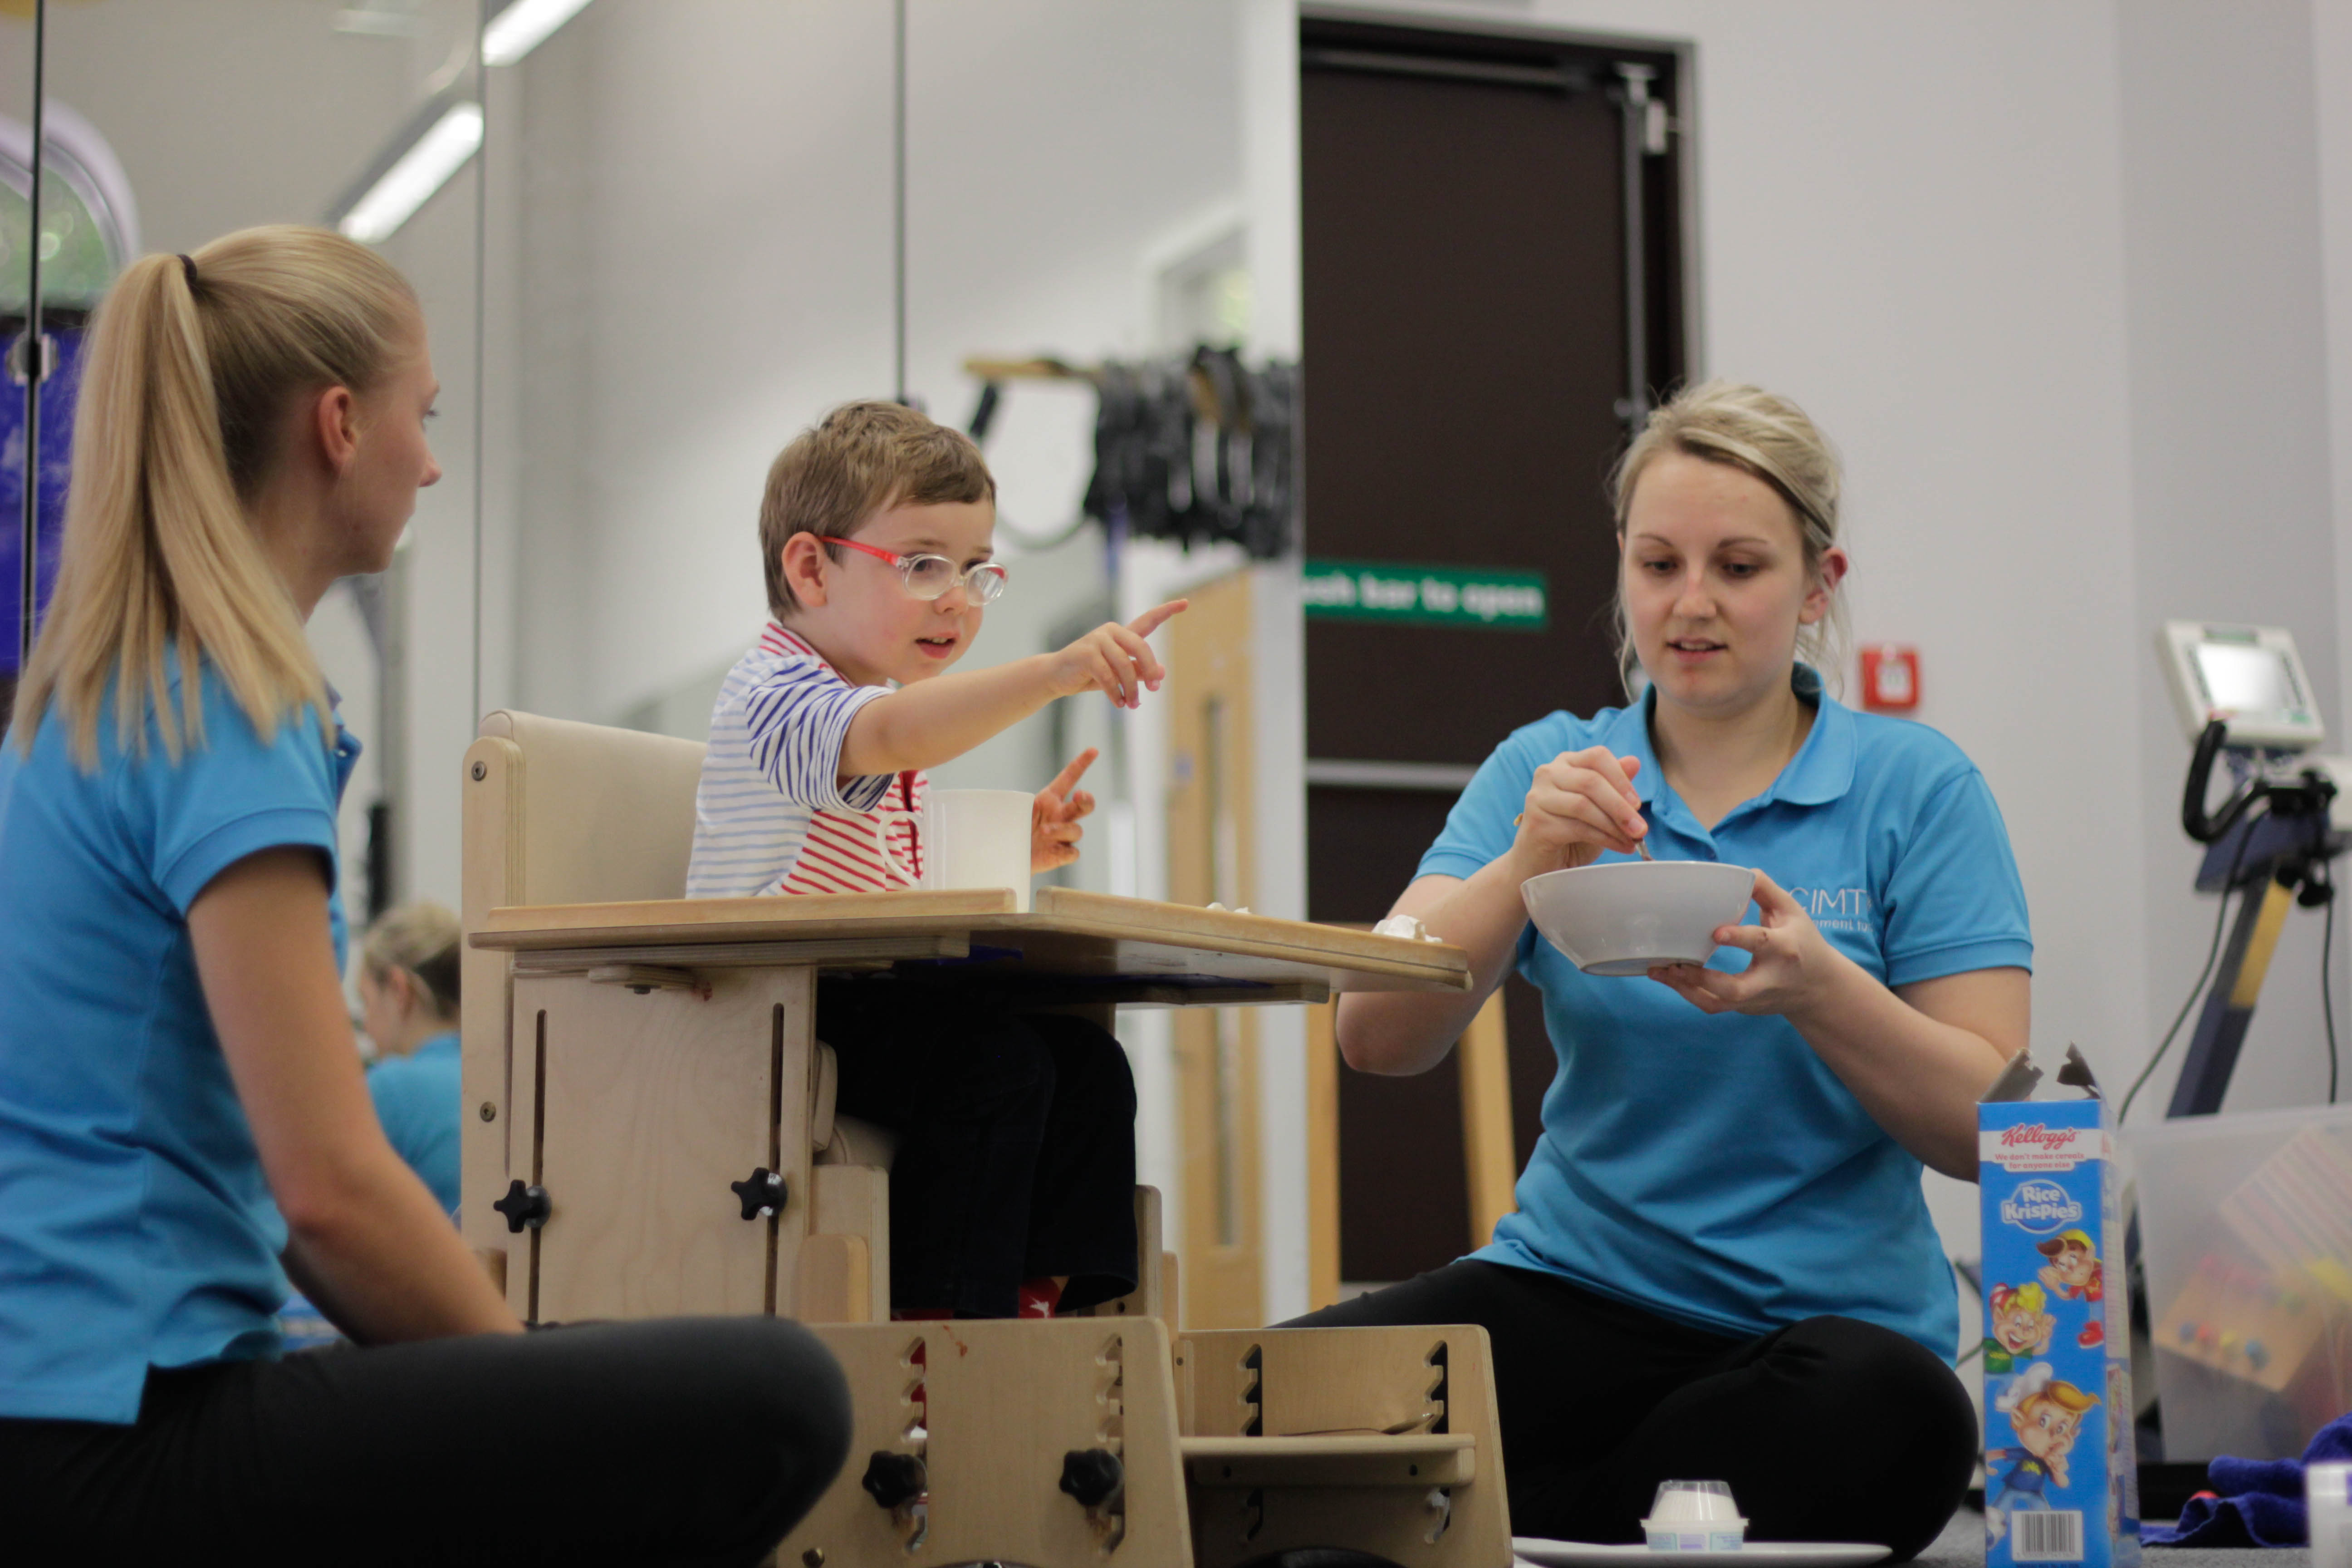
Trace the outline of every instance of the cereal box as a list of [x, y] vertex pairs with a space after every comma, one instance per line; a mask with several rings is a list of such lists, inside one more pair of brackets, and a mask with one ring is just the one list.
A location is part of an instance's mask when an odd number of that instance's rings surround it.
[[[1982, 1349], [1988, 1568], [2032, 1563], [2079, 1563], [2087, 1568], [2131, 1568], [2140, 1561], [2127, 1313], [2109, 1117], [2093, 1085], [2093, 1099], [1989, 1100], [1979, 1106], [1979, 1156], [1986, 1333]], [[2089, 1082], [2077, 1057], [2061, 1081]]]

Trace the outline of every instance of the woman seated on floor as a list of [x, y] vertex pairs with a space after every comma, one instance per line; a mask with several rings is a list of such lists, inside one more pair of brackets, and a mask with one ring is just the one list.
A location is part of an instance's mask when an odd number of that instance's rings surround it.
[[[1819, 674], [1848, 560], [1837, 542], [1839, 469], [1824, 438], [1799, 407], [1759, 389], [1717, 382], [1690, 389], [1654, 413], [1615, 470], [1622, 661], [1649, 682], [1639, 700], [1582, 719], [1559, 711], [1512, 734], [1481, 768], [1395, 908], [1470, 953], [1475, 981], [1467, 994], [1349, 993], [1337, 1027], [1346, 1060], [1361, 1070], [1410, 1075], [1433, 1067], [1513, 967], [1539, 987], [1559, 1068], [1542, 1103], [1544, 1131], [1491, 1246], [1446, 1268], [1300, 1320], [1321, 1325], [1476, 1322], [1491, 1331], [1515, 1532], [1601, 1542], [1635, 1542], [1657, 1483], [1670, 1478], [1727, 1479], [1757, 1540], [1877, 1541], [1906, 1559], [1931, 1542], [1961, 1498], [1978, 1447], [1972, 1405], [1949, 1365], [1958, 1332], [1955, 1286], [1919, 1188], [1922, 1166], [1976, 1178], [1976, 1101], [2028, 1036], [2031, 943], [2022, 890], [1990, 790], [1960, 750], [1925, 726], [1854, 713], [1824, 694]], [[1588, 977], [1533, 931], [1518, 895], [1528, 877], [1635, 853], [1645, 839], [1656, 858], [1755, 866], [1759, 923], [1721, 928], [1717, 960], [1629, 978]]]
[[[388, 1145], [369, 1101], [340, 980], [345, 931], [336, 893], [336, 806], [359, 748], [339, 725], [302, 624], [337, 577], [385, 570], [421, 488], [439, 478], [425, 433], [436, 389], [415, 294], [382, 257], [333, 233], [280, 226], [236, 233], [187, 256], [145, 258], [126, 268], [98, 313], [83, 373], [62, 569], [0, 758], [0, 1527], [9, 1561], [95, 1564], [202, 1562], [751, 1564], [763, 1559], [838, 1471], [850, 1435], [846, 1387], [830, 1354], [797, 1325], [761, 1318], [614, 1323], [527, 1336], [433, 1195]], [[279, 1357], [275, 1319], [291, 1278], [362, 1349]]]

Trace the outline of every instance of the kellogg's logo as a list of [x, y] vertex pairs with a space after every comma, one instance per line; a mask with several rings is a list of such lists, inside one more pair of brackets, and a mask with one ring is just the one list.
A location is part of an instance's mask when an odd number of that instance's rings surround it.
[[1983, 1127], [1979, 1132], [1979, 1159], [1984, 1163], [2000, 1167], [2014, 1173], [2070, 1171], [2084, 1163], [2105, 1159], [2105, 1133], [2097, 1126], [2073, 1126], [2038, 1121], [2005, 1127]]
[[[2027, 1180], [1999, 1205], [2000, 1221], [2035, 1235], [2048, 1235], [2082, 1219], [2083, 1205], [2056, 1183], [2041, 1180]], [[2042, 1130], [2038, 1127], [2008, 1129], [2008, 1134], [2038, 1132]]]

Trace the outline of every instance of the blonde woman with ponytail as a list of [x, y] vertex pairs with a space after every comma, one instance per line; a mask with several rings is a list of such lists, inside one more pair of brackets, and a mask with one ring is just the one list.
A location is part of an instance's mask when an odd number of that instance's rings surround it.
[[[1542, 1102], [1543, 1132], [1491, 1244], [1444, 1268], [1315, 1315], [1329, 1324], [1481, 1322], [1493, 1336], [1514, 1528], [1526, 1535], [1633, 1542], [1659, 1480], [1693, 1476], [1728, 1479], [1758, 1540], [1878, 1542], [1904, 1560], [1933, 1541], [1961, 1499], [1978, 1448], [1971, 1404], [1950, 1369], [1958, 1328], [1953, 1278], [1920, 1194], [1922, 1168], [1976, 1178], [1976, 1101], [2027, 1037], [2032, 948], [2021, 887], [1991, 792], [1958, 747], [1924, 726], [1848, 710], [1831, 693], [1848, 557], [1839, 536], [1840, 468], [1826, 438], [1794, 402], [1751, 385], [1710, 381], [1658, 407], [1620, 460], [1612, 486], [1621, 573], [1615, 595], [1631, 702], [1585, 718], [1557, 711], [1507, 737], [1466, 788], [1395, 908], [1471, 953], [1475, 984], [1459, 996], [1355, 993], [1339, 1001], [1338, 1040], [1356, 1068], [1402, 1076], [1434, 1067], [1514, 968], [1539, 988], [1559, 1069]], [[1620, 979], [1583, 974], [1529, 927], [1519, 888], [1531, 876], [1640, 854], [1755, 868], [1755, 921], [1718, 928], [1715, 958]]]
[[[425, 434], [436, 388], [416, 297], [375, 253], [320, 229], [256, 228], [128, 268], [99, 311], [85, 366], [61, 573], [0, 754], [0, 1509], [11, 1550], [37, 1562], [134, 1563], [176, 1554], [312, 1562], [756, 1563], [831, 1479], [848, 1435], [839, 1370], [805, 1333], [777, 1321], [635, 1323], [526, 1337], [432, 1196], [388, 1145], [370, 1104], [339, 982], [346, 932], [335, 889], [335, 808], [359, 744], [341, 729], [302, 625], [337, 577], [384, 570], [422, 488], [440, 477]], [[363, 1349], [278, 1360], [275, 1315], [291, 1279]]]

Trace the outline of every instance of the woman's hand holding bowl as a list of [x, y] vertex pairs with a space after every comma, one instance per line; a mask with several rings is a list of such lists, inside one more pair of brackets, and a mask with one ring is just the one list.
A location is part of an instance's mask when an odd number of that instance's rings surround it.
[[1641, 764], [1637, 758], [1615, 756], [1603, 746], [1559, 755], [1538, 768], [1527, 795], [1512, 851], [1522, 879], [1549, 871], [1588, 866], [1604, 848], [1630, 855], [1637, 852], [1636, 841], [1648, 832], [1632, 781]]
[[1750, 965], [1738, 975], [1685, 963], [1651, 969], [1649, 976], [1669, 986], [1706, 1014], [1779, 1015], [1798, 1022], [1819, 1008], [1832, 988], [1842, 960], [1801, 906], [1760, 869], [1755, 874], [1754, 897], [1762, 917], [1760, 925], [1721, 926], [1714, 934], [1717, 942], [1749, 952]]

